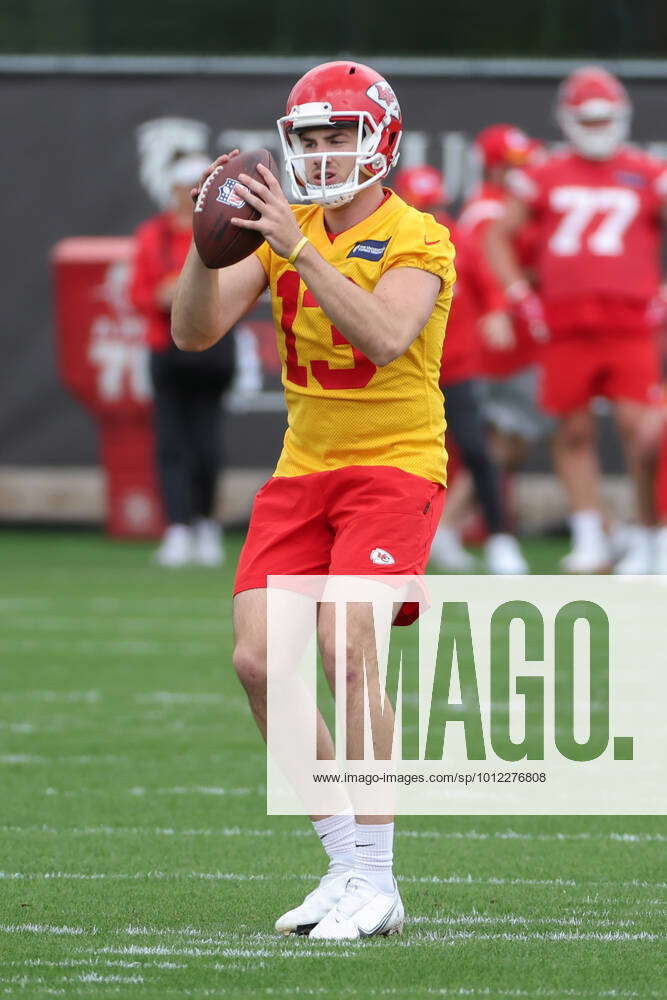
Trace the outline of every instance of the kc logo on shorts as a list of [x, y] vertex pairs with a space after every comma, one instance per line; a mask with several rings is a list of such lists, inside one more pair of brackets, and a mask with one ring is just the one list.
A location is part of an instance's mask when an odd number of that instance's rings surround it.
[[370, 554], [370, 559], [374, 564], [385, 565], [390, 565], [395, 564], [395, 558], [388, 552], [381, 548], [374, 548]]
[[359, 258], [371, 261], [379, 261], [383, 256], [389, 243], [389, 239], [383, 241], [369, 240], [357, 243], [347, 255], [348, 258]]

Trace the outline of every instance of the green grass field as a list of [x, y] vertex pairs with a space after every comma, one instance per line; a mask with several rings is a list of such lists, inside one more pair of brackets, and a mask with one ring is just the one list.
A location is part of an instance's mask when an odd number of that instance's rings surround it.
[[[306, 819], [265, 816], [264, 751], [231, 666], [230, 592], [240, 535], [229, 539], [230, 560], [224, 572], [193, 569], [166, 572], [149, 566], [149, 545], [112, 542], [93, 534], [2, 532], [0, 540], [0, 996], [28, 998], [50, 996], [153, 998], [165, 997], [466, 998], [470, 1000], [571, 1000], [666, 998], [667, 822], [664, 818], [483, 818], [403, 817], [397, 825], [396, 864], [408, 918], [403, 937], [337, 945], [276, 936], [271, 930], [277, 914], [297, 903], [324, 869], [324, 855]], [[553, 572], [564, 545], [546, 540], [526, 546], [534, 571]]]

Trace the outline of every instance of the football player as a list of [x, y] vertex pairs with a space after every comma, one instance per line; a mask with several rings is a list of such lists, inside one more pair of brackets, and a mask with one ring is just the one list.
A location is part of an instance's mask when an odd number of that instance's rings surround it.
[[[505, 472], [513, 472], [522, 464], [532, 446], [551, 431], [552, 424], [537, 404], [538, 357], [540, 344], [546, 337], [543, 313], [534, 285], [533, 266], [537, 251], [535, 225], [531, 221], [516, 234], [514, 246], [527, 280], [526, 286], [510, 301], [498, 282], [498, 290], [507, 321], [511, 326], [510, 343], [503, 344], [501, 350], [493, 338], [483, 337], [480, 346], [479, 367], [481, 398], [485, 416], [491, 428], [494, 451]], [[496, 124], [486, 128], [476, 136], [474, 146], [482, 173], [481, 183], [464, 205], [458, 220], [459, 237], [474, 244], [483, 256], [488, 225], [502, 216], [507, 195], [506, 178], [514, 168], [537, 162], [545, 156], [540, 144], [513, 124]]]
[[[216, 273], [205, 268], [193, 248], [182, 273], [174, 305], [173, 336], [183, 350], [202, 350], [222, 337], [268, 287], [271, 295], [289, 423], [275, 474], [257, 493], [234, 587], [235, 665], [261, 732], [266, 728], [266, 574], [422, 574], [443, 504], [445, 468], [443, 399], [438, 383], [444, 331], [455, 279], [453, 248], [446, 229], [381, 186], [397, 157], [402, 129], [402, 113], [392, 88], [376, 71], [355, 62], [341, 61], [316, 66], [295, 84], [278, 125], [294, 205], [290, 205], [273, 174], [260, 168], [261, 182], [241, 173], [241, 195], [261, 214], [257, 220], [237, 220], [238, 225], [259, 231], [267, 240], [255, 254]], [[275, 926], [281, 933], [305, 932], [316, 938], [347, 938], [401, 932], [404, 910], [392, 872], [393, 818], [342, 814], [311, 818], [330, 860], [329, 870], [303, 903], [281, 916]], [[360, 651], [375, 635], [367, 604], [348, 607], [347, 686], [357, 687], [364, 668]], [[317, 633], [329, 682], [333, 685], [335, 637], [331, 604], [321, 604]], [[363, 733], [363, 699], [348, 712], [348, 736]], [[332, 739], [320, 718], [318, 754], [334, 759]], [[393, 623], [408, 624], [418, 615], [417, 604], [401, 605]], [[390, 746], [393, 720], [390, 706], [381, 717], [382, 734]]]
[[563, 563], [567, 572], [599, 572], [609, 567], [612, 557], [601, 506], [594, 423], [589, 404], [596, 395], [610, 400], [624, 446], [627, 466], [634, 480], [642, 528], [634, 535], [634, 544], [616, 569], [621, 572], [649, 572], [653, 553], [655, 434], [646, 430], [656, 423], [650, 410], [659, 379], [657, 343], [648, 308], [659, 287], [660, 230], [666, 218], [667, 174], [663, 163], [625, 145], [632, 109], [625, 88], [615, 77], [598, 67], [576, 70], [561, 85], [557, 100], [557, 119], [570, 146], [540, 165], [513, 172], [508, 178], [512, 191], [503, 217], [488, 227], [487, 254], [512, 299], [526, 302], [531, 292], [512, 241], [530, 218], [537, 226], [539, 251], [536, 270], [550, 338], [540, 353], [543, 373], [542, 405], [559, 420], [554, 443], [554, 464], [570, 500], [573, 547]]
[[479, 402], [477, 376], [480, 364], [481, 342], [489, 337], [499, 351], [508, 347], [512, 333], [504, 311], [504, 296], [477, 247], [461, 238], [444, 209], [445, 195], [444, 177], [437, 169], [428, 164], [399, 170], [393, 180], [394, 189], [408, 203], [422, 211], [428, 212], [449, 229], [457, 248], [457, 279], [442, 360], [440, 384], [445, 396], [448, 443], [453, 439], [468, 475], [463, 471], [452, 478], [450, 472], [446, 506], [431, 547], [431, 561], [441, 569], [472, 571], [475, 567], [474, 558], [462, 547], [459, 526], [476, 494], [490, 535], [483, 546], [486, 569], [493, 574], [519, 574], [527, 572], [528, 568], [516, 539], [509, 530], [498, 466], [490, 453]]

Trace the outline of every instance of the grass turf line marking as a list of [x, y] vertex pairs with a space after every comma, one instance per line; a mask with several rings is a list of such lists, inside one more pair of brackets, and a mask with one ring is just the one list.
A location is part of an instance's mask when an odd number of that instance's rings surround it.
[[88, 703], [96, 703], [102, 701], [103, 695], [99, 690], [81, 691], [74, 690], [68, 691], [40, 690], [29, 690], [25, 691], [0, 692], [0, 700], [16, 702], [23, 700], [29, 700], [42, 701], [50, 703], [57, 703], [76, 704], [81, 702]]
[[427, 932], [410, 935], [408, 940], [399, 942], [399, 946], [411, 946], [420, 942], [450, 942], [470, 940], [475, 941], [506, 941], [510, 942], [531, 941], [565, 941], [569, 942], [582, 941], [614, 942], [649, 941], [667, 941], [667, 935], [659, 935], [644, 931], [634, 933], [620, 932], [567, 932], [563, 931], [545, 932], [524, 932], [520, 933], [504, 932], [492, 933], [460, 930], [443, 935], [436, 932]]
[[0, 765], [26, 765], [57, 764], [64, 765], [97, 764], [113, 764], [128, 763], [132, 759], [127, 756], [108, 754], [96, 755], [49, 756], [24, 754], [6, 754], [0, 756]]
[[[49, 880], [100, 881], [130, 880], [134, 881], [151, 880], [178, 881], [182, 880], [227, 881], [318, 881], [319, 875], [290, 873], [281, 875], [258, 873], [212, 872], [168, 872], [157, 870], [143, 872], [125, 873], [121, 872], [89, 873], [56, 871], [50, 872], [12, 872], [0, 871], [0, 880], [24, 880], [28, 881]], [[638, 879], [627, 881], [566, 879], [562, 878], [548, 879], [507, 878], [497, 877], [475, 877], [470, 873], [466, 875], [434, 876], [401, 875], [398, 882], [408, 884], [475, 885], [521, 885], [539, 887], [583, 888], [589, 886], [617, 886], [634, 888], [661, 889], [667, 888], [667, 882], [650, 882]]]
[[34, 652], [47, 651], [51, 654], [57, 653], [76, 654], [92, 654], [96, 655], [109, 654], [155, 655], [167, 653], [183, 655], [220, 652], [220, 642], [159, 640], [152, 639], [140, 640], [97, 640], [75, 639], [64, 641], [48, 638], [43, 640], [37, 639], [4, 639], [0, 641], [0, 651], [7, 653]]
[[[527, 917], [516, 914], [491, 915], [473, 914], [462, 914], [455, 916], [433, 917], [424, 915], [420, 916], [408, 917], [407, 922], [411, 924], [453, 926], [462, 925], [480, 925], [509, 924], [513, 926], [546, 925], [581, 927], [591, 923], [603, 926], [611, 926], [617, 929], [634, 927], [638, 925], [639, 920], [617, 919], [612, 919], [594, 914], [587, 915], [585, 918], [573, 916], [569, 917]], [[652, 916], [647, 913], [646, 917]]]
[[[66, 836], [136, 836], [221, 837], [247, 836], [254, 837], [314, 837], [311, 830], [276, 831], [271, 829], [259, 829], [238, 827], [179, 829], [141, 826], [135, 827], [92, 826], [88, 827], [56, 828], [45, 825], [22, 826], [0, 825], [0, 833], [35, 834], [43, 833]], [[489, 834], [476, 832], [400, 831], [395, 836], [409, 838], [490, 840], [556, 842], [581, 841], [609, 841], [632, 845], [667, 842], [667, 835], [644, 833], [558, 833], [546, 834], [518, 833], [514, 831], [497, 831]], [[248, 794], [251, 790], [240, 789], [198, 788], [200, 794]], [[160, 793], [182, 794], [183, 789], [160, 790]], [[132, 794], [144, 794], [145, 790], [132, 789]]]
[[154, 968], [162, 970], [175, 970], [187, 968], [187, 964], [168, 962], [147, 962], [115, 960], [111, 959], [103, 960], [92, 958], [69, 959], [60, 961], [52, 961], [39, 959], [27, 959], [22, 962], [15, 961], [8, 964], [12, 967], [18, 966], [35, 968], [39, 967], [48, 968], [74, 968], [95, 965], [111, 968], [135, 969], [140, 968]]
[[[265, 787], [261, 786], [254, 788], [239, 786], [227, 788], [202, 786], [150, 789], [140, 786], [134, 786], [125, 790], [127, 794], [137, 797], [141, 797], [149, 794], [170, 795], [182, 795], [189, 794], [242, 796], [251, 795], [263, 796], [266, 792]], [[88, 788], [84, 787], [75, 789], [60, 790], [50, 786], [43, 790], [42, 794], [51, 797], [60, 795], [65, 798], [75, 798], [84, 797], [91, 798], [106, 795], [106, 788]]]
[[[187, 619], [156, 617], [114, 617], [105, 623], [115, 629], [141, 630], [152, 631], [158, 626], [161, 632], [171, 629], [177, 632], [191, 633], [195, 635], [205, 632], [223, 636], [231, 629], [231, 624], [222, 619]], [[98, 619], [83, 619], [78, 616], [39, 616], [13, 615], [8, 626], [15, 630], [71, 632], [80, 633], [88, 631], [98, 633], [102, 624]]]
[[96, 927], [91, 928], [73, 927], [62, 925], [40, 924], [25, 923], [21, 924], [0, 924], [0, 933], [27, 933], [61, 935], [76, 936], [90, 934], [95, 934], [99, 932]]

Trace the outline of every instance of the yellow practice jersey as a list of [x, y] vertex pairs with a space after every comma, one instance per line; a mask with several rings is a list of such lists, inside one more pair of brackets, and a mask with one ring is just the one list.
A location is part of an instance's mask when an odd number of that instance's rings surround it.
[[269, 280], [288, 414], [288, 426], [275, 476], [294, 476], [354, 465], [393, 466], [442, 484], [446, 481], [445, 425], [442, 393], [438, 385], [444, 334], [455, 279], [454, 252], [447, 229], [426, 214], [413, 209], [393, 193], [387, 191], [385, 201], [368, 218], [331, 240], [325, 228], [322, 206], [292, 206], [300, 229], [326, 261], [363, 289], [372, 292], [382, 275], [391, 268], [410, 267], [429, 271], [441, 279], [440, 294], [428, 323], [403, 355], [385, 366], [377, 367], [358, 350], [352, 347], [331, 323], [293, 266], [264, 243], [257, 252]]

